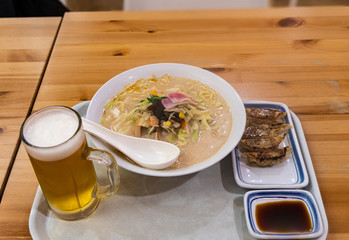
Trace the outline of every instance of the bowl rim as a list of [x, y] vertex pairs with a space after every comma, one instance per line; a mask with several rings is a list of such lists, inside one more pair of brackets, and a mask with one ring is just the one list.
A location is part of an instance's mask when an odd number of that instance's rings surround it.
[[[135, 165], [124, 159], [117, 158], [118, 165], [123, 168], [136, 173], [151, 176], [168, 177], [185, 175], [197, 172], [209, 167], [218, 162], [228, 155], [236, 146], [242, 137], [246, 122], [246, 115], [244, 105], [242, 100], [237, 92], [229, 83], [219, 76], [209, 71], [202, 68], [190, 65], [178, 63], [157, 63], [139, 66], [122, 72], [110, 79], [100, 87], [93, 97], [87, 111], [86, 118], [90, 120], [98, 123], [103, 109], [98, 109], [98, 104], [105, 103], [128, 83], [143, 78], [139, 76], [147, 77], [153, 75], [163, 75], [167, 73], [173, 76], [177, 75], [169, 72], [179, 72], [184, 75], [178, 77], [184, 77], [188, 74], [195, 77], [186, 76], [187, 78], [197, 80], [209, 86], [219, 93], [226, 101], [230, 108], [233, 120], [233, 124], [232, 129], [227, 141], [215, 154], [204, 161], [185, 168], [169, 170], [154, 170], [145, 168]], [[93, 138], [93, 143], [99, 148], [103, 147], [100, 142]], [[115, 89], [116, 84], [120, 89]], [[233, 105], [235, 109], [231, 109]]]

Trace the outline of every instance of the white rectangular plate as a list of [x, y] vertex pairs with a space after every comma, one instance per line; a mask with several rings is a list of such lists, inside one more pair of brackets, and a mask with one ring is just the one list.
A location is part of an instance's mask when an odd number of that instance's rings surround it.
[[309, 180], [304, 162], [302, 153], [299, 145], [297, 136], [290, 112], [288, 108], [285, 104], [279, 103], [255, 101], [245, 101], [245, 108], [267, 108], [279, 110], [287, 113], [285, 120], [285, 122], [291, 124], [293, 127], [286, 136], [280, 147], [284, 147], [290, 145], [293, 149], [289, 158], [285, 161], [271, 167], [256, 167], [248, 165], [240, 160], [241, 152], [236, 148], [232, 153], [234, 174], [235, 180], [240, 187], [254, 189], [277, 188], [299, 188], [304, 187], [308, 184]]

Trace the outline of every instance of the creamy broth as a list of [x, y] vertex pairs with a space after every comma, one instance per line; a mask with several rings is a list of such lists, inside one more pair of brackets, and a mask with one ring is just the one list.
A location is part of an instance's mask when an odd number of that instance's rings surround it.
[[[217, 152], [223, 145], [227, 139], [231, 131], [232, 125], [232, 118], [230, 108], [223, 98], [211, 88], [204, 84], [195, 80], [184, 78], [165, 75], [161, 77], [151, 77], [128, 84], [122, 91], [118, 93], [106, 103], [101, 120], [101, 124], [106, 127], [115, 131], [128, 135], [133, 136], [137, 135], [138, 125], [142, 125], [141, 130], [141, 137], [157, 139], [170, 142], [178, 146], [181, 150], [181, 154], [177, 161], [169, 168], [173, 169], [184, 168], [201, 162], [206, 160]], [[183, 108], [185, 114], [177, 113], [178, 123], [172, 119], [164, 120], [157, 119], [159, 123], [154, 127], [150, 125], [153, 123], [152, 118], [144, 106], [153, 105], [156, 103], [148, 103], [153, 99], [147, 100], [151, 96], [157, 98], [167, 98], [172, 100], [171, 95], [182, 98], [184, 103], [189, 103], [189, 105], [177, 105], [169, 110], [165, 109], [166, 116], [171, 115], [171, 109], [175, 109], [180, 112]], [[179, 127], [168, 129], [167, 125]], [[177, 130], [177, 135], [172, 133]], [[188, 114], [187, 109], [191, 109]], [[177, 97], [173, 101], [177, 101]]]

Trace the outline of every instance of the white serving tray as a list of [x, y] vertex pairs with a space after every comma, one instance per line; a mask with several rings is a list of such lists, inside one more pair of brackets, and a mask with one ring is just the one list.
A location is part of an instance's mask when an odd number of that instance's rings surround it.
[[[235, 239], [255, 239], [250, 236], [247, 228], [243, 204], [243, 195], [247, 190], [238, 186], [235, 182], [233, 175], [232, 162], [232, 157], [230, 153], [218, 163], [204, 170], [194, 174], [179, 177], [163, 178], [140, 175], [120, 168], [121, 185], [116, 195], [102, 200], [96, 212], [88, 218], [76, 221], [67, 221], [61, 220], [54, 216], [49, 209], [39, 187], [31, 210], [29, 221], [29, 228], [33, 239], [150, 239]], [[296, 116], [292, 114], [293, 121], [309, 176], [309, 185], [303, 189], [311, 192], [317, 201], [324, 227], [324, 232], [318, 239], [326, 239], [328, 232], [328, 223], [317, 181], [300, 122]], [[81, 115], [85, 114], [89, 102], [84, 102], [74, 107]]]

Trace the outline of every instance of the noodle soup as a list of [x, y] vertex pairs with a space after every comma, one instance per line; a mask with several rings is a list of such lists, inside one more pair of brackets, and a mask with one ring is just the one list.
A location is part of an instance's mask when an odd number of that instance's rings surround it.
[[101, 120], [101, 125], [120, 133], [132, 136], [156, 139], [169, 142], [178, 146], [181, 150], [181, 154], [177, 161], [169, 169], [184, 168], [204, 161], [213, 155], [221, 148], [228, 138], [232, 127], [232, 117], [230, 108], [223, 98], [211, 88], [204, 84], [195, 80], [167, 75], [160, 77], [151, 77], [138, 80], [125, 86], [122, 91], [118, 93], [105, 104], [103, 114]]

